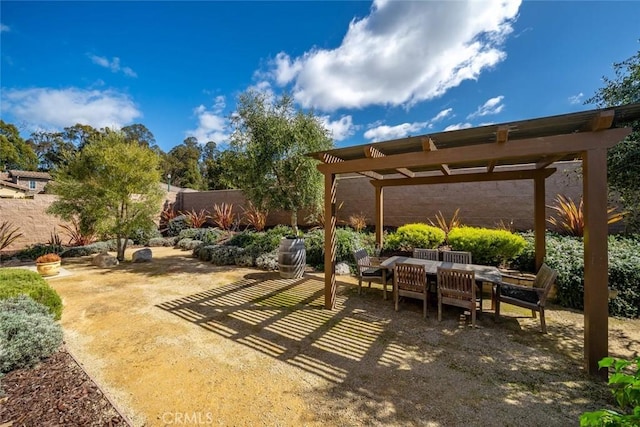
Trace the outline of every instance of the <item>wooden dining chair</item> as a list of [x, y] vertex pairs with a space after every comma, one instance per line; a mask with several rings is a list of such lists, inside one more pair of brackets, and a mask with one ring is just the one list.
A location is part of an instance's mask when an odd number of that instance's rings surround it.
[[438, 261], [439, 259], [439, 253], [438, 249], [433, 249], [415, 248], [413, 251], [413, 258], [428, 260]]
[[438, 321], [442, 321], [442, 304], [451, 305], [467, 309], [471, 312], [472, 323], [472, 327], [475, 327], [476, 319], [476, 310], [477, 306], [476, 295], [475, 272], [471, 271], [453, 269], [449, 269], [438, 267], [437, 272], [438, 319]]
[[402, 296], [423, 300], [423, 317], [427, 318], [427, 297], [428, 299], [426, 268], [424, 265], [420, 265], [404, 263], [397, 263], [394, 269], [394, 291], [395, 311], [398, 311], [399, 305], [399, 298]]
[[361, 294], [362, 286], [362, 282], [368, 282], [368, 287], [370, 288], [372, 282], [382, 284], [386, 290], [386, 285], [384, 282], [383, 268], [373, 266], [370, 258], [365, 248], [354, 251], [354, 257], [356, 261], [358, 280], [358, 294]]
[[495, 319], [498, 320], [500, 316], [500, 303], [503, 302], [525, 308], [531, 309], [533, 318], [536, 318], [536, 312], [540, 313], [541, 330], [543, 334], [547, 333], [545, 318], [545, 306], [548, 295], [557, 277], [558, 273], [543, 263], [534, 280], [532, 287], [518, 285], [505, 283], [500, 283], [495, 286], [492, 297], [495, 302]]
[[472, 256], [471, 252], [461, 251], [443, 251], [443, 262], [449, 262], [463, 264], [472, 264]]

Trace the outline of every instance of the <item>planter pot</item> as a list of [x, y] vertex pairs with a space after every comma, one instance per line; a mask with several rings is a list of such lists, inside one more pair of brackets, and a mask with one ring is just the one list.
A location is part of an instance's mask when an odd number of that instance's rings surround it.
[[45, 277], [58, 275], [61, 264], [61, 261], [53, 261], [55, 262], [41, 263], [36, 263], [37, 271], [40, 275]]
[[286, 237], [281, 239], [278, 252], [278, 265], [280, 277], [289, 279], [290, 278], [300, 278], [303, 276], [306, 265], [306, 251], [303, 238], [292, 238]]

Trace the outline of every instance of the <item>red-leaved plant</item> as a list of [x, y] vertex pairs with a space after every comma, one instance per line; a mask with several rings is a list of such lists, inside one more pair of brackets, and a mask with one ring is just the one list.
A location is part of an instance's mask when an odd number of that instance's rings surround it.
[[225, 230], [230, 230], [234, 224], [235, 216], [233, 213], [233, 204], [222, 203], [221, 205], [215, 204], [213, 207], [213, 214], [209, 216], [220, 229]]

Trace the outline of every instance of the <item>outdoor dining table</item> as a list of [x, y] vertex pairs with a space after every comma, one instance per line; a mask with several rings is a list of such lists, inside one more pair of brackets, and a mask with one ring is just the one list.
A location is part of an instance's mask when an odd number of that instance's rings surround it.
[[[436, 276], [438, 267], [469, 271], [473, 271], [475, 275], [476, 284], [479, 284], [480, 290], [482, 291], [482, 282], [488, 282], [496, 284], [502, 282], [502, 276], [498, 268], [491, 266], [472, 264], [457, 263], [419, 259], [410, 257], [398, 256], [393, 256], [381, 262], [379, 266], [382, 270], [383, 278], [383, 298], [386, 299], [386, 277], [387, 271], [392, 271], [397, 263], [405, 263], [425, 266], [427, 276]], [[480, 301], [482, 305], [482, 292], [480, 293]]]

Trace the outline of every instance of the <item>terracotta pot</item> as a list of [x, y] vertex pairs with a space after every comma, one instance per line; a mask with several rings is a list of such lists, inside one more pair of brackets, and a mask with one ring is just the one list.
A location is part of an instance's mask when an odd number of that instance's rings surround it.
[[55, 262], [41, 263], [36, 263], [37, 270], [40, 275], [45, 277], [58, 275], [61, 264], [61, 261], [53, 261]]

